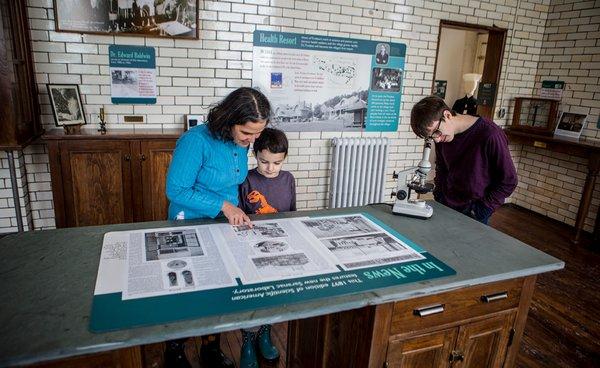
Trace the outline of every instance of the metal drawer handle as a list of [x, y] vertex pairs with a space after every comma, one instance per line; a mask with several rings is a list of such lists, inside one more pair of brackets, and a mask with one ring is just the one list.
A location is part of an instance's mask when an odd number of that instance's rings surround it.
[[495, 301], [504, 299], [508, 298], [508, 294], [505, 290], [504, 292], [495, 293], [495, 294], [486, 295], [482, 295], [481, 297], [481, 301], [485, 303], [489, 303]]
[[426, 316], [444, 312], [444, 305], [442, 304], [437, 304], [439, 305], [435, 305], [426, 307], [418, 308], [413, 310], [413, 314], [417, 316], [424, 317]]

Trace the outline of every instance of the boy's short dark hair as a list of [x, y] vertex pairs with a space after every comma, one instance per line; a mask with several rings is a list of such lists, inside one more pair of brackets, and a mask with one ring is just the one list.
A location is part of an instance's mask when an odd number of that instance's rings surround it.
[[255, 141], [253, 145], [253, 150], [255, 155], [259, 152], [265, 149], [272, 153], [284, 153], [286, 157], [288, 153], [288, 141], [286, 136], [284, 132], [278, 129], [274, 128], [265, 128], [260, 135]]
[[435, 96], [429, 96], [421, 100], [414, 105], [411, 111], [410, 123], [413, 131], [419, 138], [426, 138], [428, 135], [428, 130], [430, 123], [439, 120], [443, 117], [444, 111], [449, 110], [453, 115], [457, 115], [445, 102], [442, 98]]

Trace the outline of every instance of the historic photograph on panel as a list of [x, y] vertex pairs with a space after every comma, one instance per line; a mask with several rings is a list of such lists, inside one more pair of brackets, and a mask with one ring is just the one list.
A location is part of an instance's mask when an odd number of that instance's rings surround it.
[[343, 262], [347, 262], [369, 258], [376, 258], [388, 256], [395, 254], [407, 248], [391, 237], [384, 233], [376, 234], [328, 239], [323, 239], [322, 242], [337, 258]]
[[[194, 229], [185, 229], [180, 231], [158, 232], [150, 232], [145, 234], [146, 261], [154, 261], [164, 259], [180, 258], [185, 257], [203, 256], [205, 253], [201, 246], [196, 233]], [[167, 265], [171, 268], [176, 268], [177, 264], [170, 261]]]
[[77, 125], [86, 124], [84, 111], [79, 92], [78, 85], [58, 85], [48, 84], [47, 87], [50, 101], [53, 111], [56, 126]]
[[283, 240], [265, 240], [257, 243], [253, 245], [254, 249], [255, 249], [259, 252], [264, 253], [278, 253], [283, 252], [289, 249], [289, 246], [287, 242]]
[[381, 68], [373, 68], [373, 72], [371, 89], [376, 91], [391, 92], [400, 92], [402, 73], [401, 69]]
[[368, 223], [363, 217], [356, 215], [349, 215], [351, 216], [336, 217], [307, 220], [301, 222], [308, 227], [309, 231], [315, 235], [318, 239], [332, 237], [345, 236], [357, 234], [361, 234], [380, 231]]
[[248, 225], [234, 226], [233, 228], [239, 240], [244, 241], [258, 240], [260, 239], [269, 238], [286, 237], [288, 236], [284, 229], [277, 223], [261, 223], [259, 224], [255, 224], [251, 229]]
[[198, 0], [54, 0], [56, 31], [62, 31], [84, 33], [117, 34], [194, 39], [198, 39]]

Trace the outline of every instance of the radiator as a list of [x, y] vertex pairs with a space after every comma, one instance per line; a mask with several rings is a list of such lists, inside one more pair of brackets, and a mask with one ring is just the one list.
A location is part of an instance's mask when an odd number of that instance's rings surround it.
[[389, 142], [388, 138], [336, 138], [331, 141], [333, 150], [332, 157], [330, 183], [329, 208], [337, 208], [364, 205], [383, 201]]

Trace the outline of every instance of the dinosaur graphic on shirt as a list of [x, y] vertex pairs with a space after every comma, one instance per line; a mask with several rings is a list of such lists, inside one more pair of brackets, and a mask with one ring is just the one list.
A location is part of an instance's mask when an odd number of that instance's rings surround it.
[[257, 214], [267, 214], [276, 213], [279, 211], [268, 203], [266, 198], [263, 194], [256, 190], [254, 190], [248, 194], [247, 198], [250, 203], [260, 203], [259, 208], [254, 212]]

